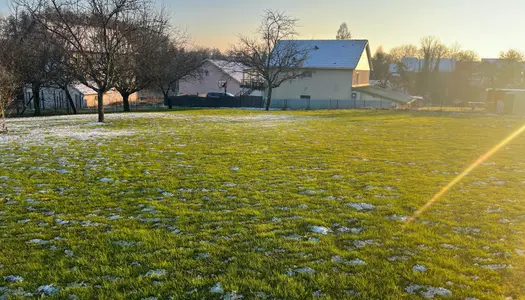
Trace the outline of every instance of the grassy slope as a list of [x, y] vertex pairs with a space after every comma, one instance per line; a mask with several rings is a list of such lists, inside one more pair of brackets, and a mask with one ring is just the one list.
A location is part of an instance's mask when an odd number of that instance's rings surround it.
[[[270, 113], [224, 110], [176, 112], [169, 118], [110, 119], [105, 131], [130, 130], [130, 135], [105, 140], [85, 141], [52, 137], [42, 145], [30, 145], [20, 142], [0, 145], [0, 179], [0, 224], [0, 292], [20, 288], [33, 293], [40, 285], [53, 284], [61, 288], [57, 299], [73, 294], [81, 298], [97, 297], [138, 299], [152, 296], [182, 298], [219, 298], [234, 291], [249, 299], [259, 297], [301, 299], [317, 296], [338, 299], [354, 294], [363, 299], [413, 297], [404, 290], [412, 284], [447, 288], [454, 298], [493, 299], [525, 295], [525, 262], [517, 251], [525, 248], [524, 239], [525, 137], [519, 138], [459, 184], [417, 222], [408, 226], [402, 222], [388, 219], [391, 215], [409, 216], [474, 160], [521, 125], [523, 120], [508, 118], [378, 112], [276, 112]], [[353, 202], [374, 204], [376, 209], [360, 212], [346, 205]], [[324, 226], [334, 231], [325, 236], [312, 232], [311, 226]], [[21, 275], [25, 281], [11, 283], [2, 279], [9, 275]], [[209, 291], [219, 282], [225, 293], [215, 295]], [[162, 276], [143, 276], [152, 270], [166, 271]], [[413, 272], [414, 265], [426, 266], [426, 272]], [[33, 239], [50, 241], [44, 245], [27, 243]], [[351, 265], [355, 259], [364, 260], [366, 265]], [[499, 270], [485, 269], [499, 264], [507, 266]], [[117, 182], [101, 182], [100, 178], [110, 178]], [[344, 234], [345, 228], [361, 232]], [[54, 170], [66, 170], [71, 173], [61, 174]], [[60, 226], [60, 220], [70, 221]]]

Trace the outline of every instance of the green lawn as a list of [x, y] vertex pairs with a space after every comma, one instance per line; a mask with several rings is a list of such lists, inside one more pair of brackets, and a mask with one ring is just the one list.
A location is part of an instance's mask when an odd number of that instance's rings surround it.
[[348, 299], [445, 298], [458, 299], [517, 299], [525, 297], [525, 136], [519, 137], [464, 179], [414, 223], [404, 221], [475, 160], [525, 123], [525, 119], [454, 113], [409, 113], [384, 111], [265, 112], [238, 110], [191, 110], [168, 113], [108, 114], [106, 126], [94, 123], [96, 116], [9, 119], [10, 135], [0, 139], [0, 299], [44, 295], [52, 299], [204, 299]]

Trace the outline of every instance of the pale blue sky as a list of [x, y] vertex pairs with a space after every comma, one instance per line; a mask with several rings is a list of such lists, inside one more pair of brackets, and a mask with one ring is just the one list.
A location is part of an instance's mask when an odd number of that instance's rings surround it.
[[[428, 35], [435, 35], [448, 45], [458, 41], [463, 48], [475, 50], [483, 57], [496, 57], [501, 50], [517, 48], [525, 52], [525, 0], [377, 0], [373, 1], [353, 0], [236, 0], [156, 0], [171, 11], [174, 24], [185, 29], [197, 44], [225, 49], [236, 40], [236, 34], [252, 34], [259, 22], [263, 10], [268, 8], [282, 10], [300, 19], [301, 26], [299, 30], [302, 38], [333, 39], [341, 22], [347, 22], [355, 38], [369, 39], [374, 52], [380, 44], [386, 49], [406, 43], [418, 43], [421, 37]], [[0, 11], [6, 12], [5, 0], [0, 0]]]

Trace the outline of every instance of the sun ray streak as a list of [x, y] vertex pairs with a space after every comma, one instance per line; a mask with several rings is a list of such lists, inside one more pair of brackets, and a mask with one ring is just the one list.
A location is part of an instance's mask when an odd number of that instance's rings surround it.
[[505, 139], [491, 149], [472, 164], [456, 177], [436, 194], [434, 195], [432, 199], [419, 209], [414, 214], [408, 221], [407, 224], [411, 223], [417, 219], [446, 193], [463, 179], [481, 164], [487, 160], [517, 137], [522, 134], [525, 130], [525, 125], [524, 125]]

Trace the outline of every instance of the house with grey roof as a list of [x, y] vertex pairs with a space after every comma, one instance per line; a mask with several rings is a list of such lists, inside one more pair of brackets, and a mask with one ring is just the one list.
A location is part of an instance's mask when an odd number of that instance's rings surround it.
[[[387, 108], [405, 104], [410, 101], [411, 97], [400, 93], [370, 85], [370, 73], [373, 69], [369, 42], [365, 40], [297, 40], [292, 41], [283, 41], [279, 43], [294, 43], [299, 47], [309, 48], [309, 55], [303, 66], [303, 77], [285, 82], [279, 87], [273, 90], [271, 108], [314, 109], [343, 108], [360, 108], [364, 107]], [[287, 47], [279, 44], [275, 47]]]
[[198, 94], [203, 96], [210, 92], [223, 92], [225, 91], [235, 95], [241, 92], [241, 82], [243, 78], [243, 73], [245, 68], [242, 64], [221, 60], [207, 60], [202, 69], [202, 78], [192, 79], [179, 82], [178, 89], [178, 93], [182, 94], [193, 95]]

